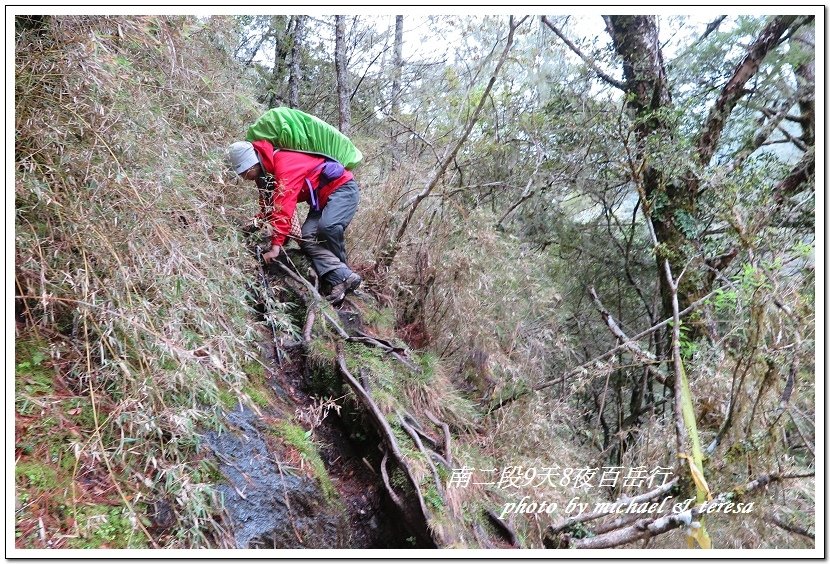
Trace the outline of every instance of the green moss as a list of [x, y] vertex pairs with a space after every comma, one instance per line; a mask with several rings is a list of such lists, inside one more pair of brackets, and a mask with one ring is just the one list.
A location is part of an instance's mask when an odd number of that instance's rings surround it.
[[263, 364], [259, 362], [252, 361], [243, 366], [243, 370], [251, 381], [256, 382], [263, 382], [265, 375], [265, 368]]
[[285, 442], [296, 449], [307, 463], [311, 466], [313, 473], [320, 485], [327, 501], [334, 502], [338, 497], [338, 493], [334, 486], [316, 447], [311, 439], [311, 431], [306, 431], [300, 426], [287, 422], [281, 422], [274, 427], [274, 433]]
[[257, 388], [253, 386], [243, 386], [243, 391], [257, 406], [261, 407], [265, 407], [269, 405], [269, 400], [266, 393]]
[[408, 479], [405, 474], [401, 469], [396, 467], [392, 472], [389, 478], [391, 485], [398, 491], [408, 491], [411, 489], [411, 485]]
[[39, 491], [50, 491], [56, 489], [62, 480], [59, 479], [59, 475], [56, 469], [49, 465], [34, 461], [28, 461], [19, 463], [15, 466], [15, 473], [16, 483], [23, 488], [32, 488]]
[[265, 407], [269, 405], [269, 393], [267, 387], [265, 375], [265, 368], [262, 363], [256, 362], [250, 362], [242, 367], [248, 378], [249, 384], [243, 387], [242, 391], [259, 407]]
[[121, 507], [114, 507], [103, 505], [94, 505], [79, 508], [75, 516], [80, 534], [79, 538], [73, 538], [69, 540], [70, 548], [147, 548], [147, 540], [140, 529], [134, 527], [126, 510]]
[[356, 377], [362, 371], [367, 374], [373, 391], [373, 396], [377, 400], [375, 396], [375, 389], [379, 394], [381, 390], [398, 400], [403, 397], [401, 385], [403, 376], [393, 368], [392, 361], [380, 350], [357, 343], [347, 343], [345, 347], [345, 356], [347, 367]]
[[236, 395], [227, 390], [220, 389], [217, 394], [220, 401], [225, 408], [229, 410], [235, 410], [238, 406], [238, 400]]
[[425, 491], [423, 495], [425, 503], [432, 509], [437, 512], [443, 511], [444, 507], [444, 502], [437, 490], [436, 486], [432, 483]]
[[394, 329], [395, 323], [395, 311], [391, 308], [387, 307], [381, 309], [373, 308], [369, 308], [364, 312], [363, 317], [366, 324], [379, 329], [385, 329], [390, 330]]

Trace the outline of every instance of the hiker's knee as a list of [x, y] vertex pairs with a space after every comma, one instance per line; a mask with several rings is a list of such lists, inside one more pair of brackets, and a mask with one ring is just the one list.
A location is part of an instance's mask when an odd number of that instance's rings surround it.
[[336, 242], [342, 240], [344, 232], [343, 226], [339, 224], [330, 224], [326, 225], [321, 225], [318, 232], [319, 237], [326, 240]]
[[302, 238], [305, 240], [310, 240], [315, 238], [317, 234], [318, 226], [316, 223], [306, 222], [301, 229]]
[[308, 252], [314, 248], [317, 244], [313, 237], [309, 236], [305, 233], [303, 233], [303, 238], [299, 242], [300, 249], [304, 251]]

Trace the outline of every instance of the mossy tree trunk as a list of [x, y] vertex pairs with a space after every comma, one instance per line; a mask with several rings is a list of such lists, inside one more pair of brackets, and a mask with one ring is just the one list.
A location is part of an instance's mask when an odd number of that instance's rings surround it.
[[[606, 16], [605, 20], [616, 51], [622, 60], [627, 104], [633, 115], [636, 144], [629, 160], [632, 178], [641, 190], [646, 201], [644, 208], [653, 223], [658, 243], [657, 256], [658, 265], [667, 258], [675, 275], [684, 272], [678, 290], [679, 308], [684, 309], [711, 290], [715, 277], [707, 275], [706, 264], [717, 264], [722, 270], [738, 253], [730, 252], [717, 259], [698, 257], [701, 242], [696, 233], [695, 224], [702, 193], [701, 180], [704, 171], [720, 147], [723, 130], [732, 111], [747, 92], [746, 85], [756, 74], [765, 56], [778, 45], [785, 32], [792, 29], [798, 18], [794, 16], [781, 16], [770, 19], [753, 43], [719, 94], [691, 147], [690, 164], [684, 171], [664, 169], [660, 153], [652, 149], [655, 145], [669, 147], [676, 144], [676, 132], [669, 120], [672, 101], [660, 44], [656, 16]], [[672, 316], [672, 286], [663, 269], [658, 266], [664, 319]], [[703, 335], [702, 326], [692, 326], [691, 338]]]

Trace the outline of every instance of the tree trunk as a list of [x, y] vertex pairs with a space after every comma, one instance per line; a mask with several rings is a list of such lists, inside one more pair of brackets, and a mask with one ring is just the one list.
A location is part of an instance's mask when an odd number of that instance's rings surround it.
[[[650, 202], [663, 190], [668, 202], [660, 213], [651, 214], [658, 241], [666, 247], [672, 269], [679, 273], [682, 269], [686, 259], [681, 253], [687, 240], [674, 223], [675, 212], [694, 215], [696, 201], [684, 187], [668, 182], [663, 171], [657, 166], [652, 165], [647, 153], [647, 139], [654, 134], [670, 137], [671, 133], [661, 120], [659, 110], [672, 105], [659, 41], [656, 16], [605, 16], [607, 28], [617, 52], [622, 58], [626, 92], [629, 94], [628, 105], [635, 117], [634, 125], [637, 144], [635, 150], [633, 167], [639, 170], [640, 163], [644, 163], [639, 179], [647, 202], [643, 209], [650, 213]], [[665, 318], [672, 315], [671, 281], [666, 279], [663, 269], [659, 267], [665, 257], [657, 256], [663, 312]], [[680, 304], [688, 305], [683, 299]]]
[[[681, 223], [695, 221], [699, 197], [699, 179], [693, 167], [678, 173], [661, 169], [660, 163], [648, 154], [646, 141], [654, 136], [661, 136], [664, 143], [671, 143], [672, 133], [662, 120], [660, 111], [670, 107], [671, 101], [660, 47], [656, 16], [606, 16], [605, 20], [616, 51], [622, 59], [628, 105], [635, 117], [634, 128], [637, 141], [632, 168], [633, 179], [642, 187], [646, 201], [644, 208], [651, 216], [659, 246], [657, 252], [663, 312], [666, 318], [672, 314], [672, 285], [659, 265], [667, 258], [672, 271], [678, 275], [684, 271], [677, 293], [680, 308], [684, 309], [695, 300], [709, 291], [712, 279], [703, 275], [700, 269], [687, 268], [696, 246], [683, 229]], [[777, 45], [782, 35], [797, 20], [797, 16], [779, 16], [771, 19], [747, 50], [747, 54], [735, 69], [713, 105], [696, 139], [694, 156], [698, 168], [705, 168], [718, 149], [723, 129], [730, 114], [746, 91], [744, 87], [756, 74], [766, 54]], [[692, 326], [692, 338], [706, 331], [705, 327]], [[651, 209], [657, 196], [662, 196], [660, 210]]]
[[794, 38], [795, 43], [808, 54], [805, 61], [796, 67], [795, 72], [800, 84], [799, 89], [804, 88], [804, 93], [799, 100], [799, 105], [802, 133], [801, 139], [806, 146], [814, 148], [815, 142], [815, 30], [814, 25], [804, 25], [798, 32]]
[[345, 25], [345, 16], [336, 16], [335, 64], [337, 82], [339, 117], [339, 128], [342, 133], [346, 135], [350, 134], [351, 117], [350, 108], [350, 92], [346, 62]]
[[288, 34], [288, 21], [286, 16], [273, 16], [272, 21], [272, 25], [275, 43], [274, 50], [274, 64], [267, 102], [267, 107], [272, 108], [281, 105], [285, 99], [284, 92], [284, 84], [286, 72], [286, 59], [288, 55], [290, 38]]
[[[400, 112], [401, 82], [403, 63], [402, 55], [403, 33], [403, 15], [397, 15], [395, 23], [394, 54], [392, 74], [393, 78], [391, 96], [391, 106], [390, 113], [393, 118], [398, 119]], [[392, 156], [393, 168], [400, 162], [400, 148], [397, 140], [398, 128], [393, 120], [390, 126], [390, 151]]]
[[305, 16], [298, 15], [293, 17], [294, 23], [291, 46], [291, 62], [289, 80], [289, 98], [288, 103], [291, 108], [297, 108], [299, 105], [299, 84], [302, 80], [301, 57], [305, 19]]

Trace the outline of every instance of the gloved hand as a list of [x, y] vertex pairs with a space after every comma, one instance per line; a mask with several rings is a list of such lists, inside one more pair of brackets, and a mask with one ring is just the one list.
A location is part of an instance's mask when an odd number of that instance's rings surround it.
[[266, 264], [277, 258], [282, 248], [280, 245], [272, 245], [270, 250], [262, 254], [262, 258]]

